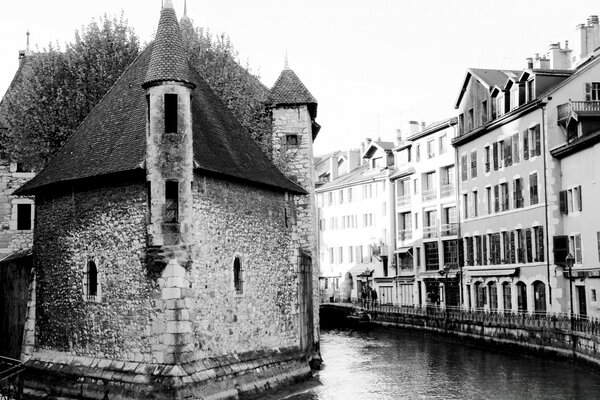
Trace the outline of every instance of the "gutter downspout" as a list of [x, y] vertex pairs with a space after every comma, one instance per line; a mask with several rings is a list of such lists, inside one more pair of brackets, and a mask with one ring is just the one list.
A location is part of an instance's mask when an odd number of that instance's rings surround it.
[[547, 100], [544, 99], [541, 104], [542, 116], [542, 120], [543, 150], [544, 178], [545, 216], [545, 226], [546, 236], [545, 234], [546, 247], [545, 251], [546, 253], [547, 275], [549, 305], [552, 306], [552, 288], [550, 284], [550, 273], [549, 250], [549, 232], [548, 201], [548, 193], [547, 170], [547, 155], [546, 118], [546, 108]]

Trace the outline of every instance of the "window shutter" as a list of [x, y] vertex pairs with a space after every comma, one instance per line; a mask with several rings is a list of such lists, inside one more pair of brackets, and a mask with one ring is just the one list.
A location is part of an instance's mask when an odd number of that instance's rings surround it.
[[579, 211], [582, 211], [582, 188], [580, 185], [578, 188], [578, 201]]
[[518, 132], [513, 135], [512, 140], [513, 163], [517, 163], [520, 161], [519, 152], [519, 134]]
[[574, 239], [575, 249], [575, 259], [577, 263], [582, 263], [582, 258], [581, 239], [581, 235], [575, 235]]
[[528, 130], [524, 130], [523, 133], [523, 157], [525, 160], [529, 159], [529, 145]]
[[559, 205], [560, 213], [563, 214], [568, 214], [567, 197], [567, 190], [563, 190], [559, 192]]
[[464, 181], [468, 179], [467, 164], [467, 156], [466, 154], [461, 156], [461, 164], [462, 168], [461, 175], [463, 181]]
[[533, 260], [533, 253], [532, 249], [533, 245], [532, 237], [532, 233], [530, 228], [525, 229], [526, 245], [526, 261], [528, 262], [532, 262]]
[[553, 236], [553, 246], [554, 264], [559, 265], [563, 265], [567, 262], [565, 261], [569, 251], [569, 243], [568, 236]]
[[541, 138], [540, 131], [540, 127], [541, 126], [537, 125], [534, 128], [534, 134], [535, 142], [533, 151], [533, 155], [541, 155], [541, 144], [540, 142]]
[[499, 185], [495, 185], [494, 188], [494, 208], [495, 212], [499, 212], [500, 211], [499, 200]]
[[585, 100], [587, 101], [591, 101], [592, 97], [592, 85], [590, 82], [586, 82], [585, 85]]
[[494, 170], [498, 170], [498, 143], [496, 142], [494, 142], [492, 152], [493, 150], [493, 166]]

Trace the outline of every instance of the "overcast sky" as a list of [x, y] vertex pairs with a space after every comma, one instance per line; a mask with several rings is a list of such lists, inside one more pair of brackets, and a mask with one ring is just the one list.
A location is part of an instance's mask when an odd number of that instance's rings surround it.
[[[393, 140], [396, 130], [408, 120], [433, 121], [454, 115], [454, 104], [466, 69], [470, 67], [521, 69], [526, 66], [525, 58], [537, 53], [546, 53], [550, 42], [574, 42], [576, 25], [587, 21], [587, 16], [600, 14], [600, 2], [588, 0], [554, 1], [532, 0], [489, 1], [485, 0], [369, 0], [312, 0], [294, 1], [272, 0], [187, 0], [188, 15], [197, 26], [207, 27], [215, 33], [227, 32], [245, 64], [246, 60], [267, 86], [271, 87], [282, 68], [286, 48], [289, 54], [289, 64], [320, 103], [317, 121], [323, 126], [315, 145], [315, 155], [338, 149], [356, 148], [365, 137]], [[25, 48], [26, 30], [30, 29], [32, 49], [47, 47], [49, 41], [62, 43], [73, 40], [74, 31], [102, 14], [119, 15], [122, 10], [143, 44], [150, 41], [158, 21], [162, 0], [108, 0], [96, 1], [52, 0], [19, 0], [3, 3], [0, 19], [0, 95], [4, 93], [18, 66], [18, 50]], [[179, 17], [183, 14], [183, 0], [172, 0]]]

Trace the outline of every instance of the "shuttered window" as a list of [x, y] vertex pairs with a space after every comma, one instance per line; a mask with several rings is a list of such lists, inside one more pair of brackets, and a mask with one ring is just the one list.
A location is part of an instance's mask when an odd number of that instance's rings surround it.
[[522, 186], [522, 178], [518, 178], [513, 181], [513, 200], [514, 208], [519, 208], [523, 207], [524, 203], [523, 201]]
[[471, 178], [476, 178], [477, 176], [477, 153], [475, 150], [471, 152]]
[[567, 205], [568, 197], [567, 190], [563, 190], [559, 192], [559, 205], [560, 213], [563, 214], [568, 214], [568, 203]]
[[481, 249], [482, 263], [483, 265], [487, 265], [488, 264], [487, 243], [487, 238], [485, 235], [481, 235]]
[[493, 163], [493, 168], [495, 171], [498, 170], [498, 143], [494, 141], [492, 149]]
[[461, 177], [462, 181], [466, 181], [468, 179], [467, 162], [467, 155], [465, 154], [461, 156]]
[[533, 262], [533, 246], [532, 233], [530, 228], [525, 229], [526, 247], [526, 262]]
[[534, 173], [529, 176], [530, 183], [529, 181], [530, 187], [530, 203], [531, 205], [539, 203], [538, 202], [538, 182], [537, 173]]
[[529, 159], [529, 139], [528, 130], [524, 130], [526, 131], [523, 131], [523, 157], [525, 160]]
[[517, 163], [520, 161], [519, 146], [519, 134], [517, 131], [512, 137], [512, 153], [513, 163]]
[[533, 228], [534, 231], [535, 245], [536, 261], [541, 262], [543, 262], [545, 258], [544, 253], [544, 236], [543, 227], [541, 226], [537, 226]]
[[494, 209], [496, 213], [500, 211], [500, 202], [499, 189], [499, 185], [495, 185], [494, 188]]

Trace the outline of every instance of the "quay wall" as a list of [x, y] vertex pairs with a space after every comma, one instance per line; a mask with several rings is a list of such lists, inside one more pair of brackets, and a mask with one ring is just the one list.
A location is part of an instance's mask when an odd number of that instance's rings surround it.
[[[508, 315], [459, 311], [408, 309], [389, 306], [376, 306], [369, 310], [370, 321], [366, 323], [384, 326], [420, 330], [453, 337], [489, 347], [498, 347], [514, 351], [532, 353], [540, 355], [549, 354], [574, 361], [600, 371], [600, 322], [575, 320], [562, 316], [544, 316], [512, 314]], [[322, 327], [364, 326], [365, 322], [358, 322], [350, 320], [346, 317], [362, 309], [354, 306], [339, 304], [321, 304], [320, 310]]]

